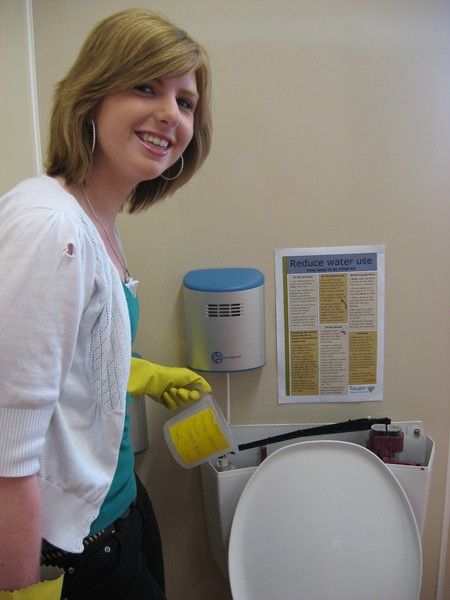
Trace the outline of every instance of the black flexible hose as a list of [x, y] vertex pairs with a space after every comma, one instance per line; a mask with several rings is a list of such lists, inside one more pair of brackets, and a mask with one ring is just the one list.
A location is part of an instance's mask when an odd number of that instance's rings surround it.
[[387, 426], [391, 423], [391, 419], [386, 417], [382, 418], [366, 418], [353, 420], [332, 424], [327, 424], [301, 430], [298, 430], [259, 440], [237, 445], [240, 451], [271, 444], [290, 440], [302, 437], [307, 437], [321, 435], [341, 433], [369, 430], [375, 424], [383, 424]]

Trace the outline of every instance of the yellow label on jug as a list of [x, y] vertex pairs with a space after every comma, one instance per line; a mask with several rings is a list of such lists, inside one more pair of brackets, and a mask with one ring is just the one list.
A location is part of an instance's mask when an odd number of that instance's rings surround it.
[[184, 464], [188, 466], [196, 462], [216, 453], [229, 448], [230, 445], [223, 433], [212, 408], [207, 408], [169, 427], [169, 433], [176, 450]]

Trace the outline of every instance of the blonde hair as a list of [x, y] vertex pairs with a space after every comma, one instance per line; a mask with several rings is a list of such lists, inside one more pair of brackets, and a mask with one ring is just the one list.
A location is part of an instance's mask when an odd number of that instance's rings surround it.
[[144, 9], [133, 9], [119, 12], [99, 22], [86, 39], [74, 64], [64, 79], [59, 82], [55, 90], [50, 126], [46, 171], [48, 175], [62, 175], [68, 185], [84, 184], [92, 166], [92, 128], [90, 122], [99, 103], [106, 97], [136, 86], [146, 80], [195, 72], [199, 100], [194, 113], [194, 129], [193, 138], [184, 152], [184, 169], [177, 179], [168, 182], [161, 177], [139, 183], [127, 200], [127, 210], [131, 213], [144, 209], [156, 201], [172, 194], [189, 180], [200, 167], [208, 155], [211, 144], [210, 75], [208, 58], [204, 49], [183, 31], [158, 14]]

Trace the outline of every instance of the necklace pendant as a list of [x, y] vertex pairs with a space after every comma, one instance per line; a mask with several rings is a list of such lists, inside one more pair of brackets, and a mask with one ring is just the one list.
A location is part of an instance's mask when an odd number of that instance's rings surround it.
[[116, 242], [118, 244], [120, 256], [116, 251], [105, 226], [97, 214], [90, 201], [85, 189], [83, 185], [80, 185], [82, 191], [87, 204], [104, 232], [106, 238], [113, 253], [121, 265], [124, 271], [124, 283], [127, 284], [130, 282], [131, 278], [130, 274], [127, 268], [125, 259], [122, 252], [120, 243], [116, 229], [115, 228]]

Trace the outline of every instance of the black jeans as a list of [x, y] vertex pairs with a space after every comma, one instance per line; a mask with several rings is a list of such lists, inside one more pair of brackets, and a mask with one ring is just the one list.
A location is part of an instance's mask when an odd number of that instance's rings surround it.
[[64, 568], [65, 574], [61, 600], [165, 600], [164, 587], [164, 572], [161, 541], [158, 526], [151, 502], [145, 489], [137, 476], [137, 497], [136, 502], [127, 518], [116, 522], [115, 531], [102, 539], [102, 542], [92, 548], [87, 547], [82, 554], [66, 554], [51, 561], [51, 564]]

